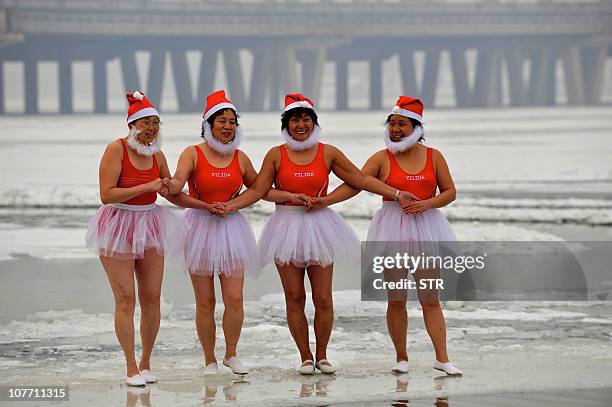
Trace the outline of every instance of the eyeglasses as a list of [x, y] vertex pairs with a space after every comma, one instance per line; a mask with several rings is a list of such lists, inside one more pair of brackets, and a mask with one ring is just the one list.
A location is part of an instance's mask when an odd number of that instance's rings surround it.
[[160, 127], [163, 123], [159, 121], [155, 121], [151, 122], [147, 121], [140, 121], [139, 123], [144, 127]]

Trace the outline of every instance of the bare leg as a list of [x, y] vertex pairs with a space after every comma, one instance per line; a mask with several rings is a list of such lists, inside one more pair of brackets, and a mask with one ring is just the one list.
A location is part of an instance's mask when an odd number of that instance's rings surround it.
[[195, 296], [196, 304], [196, 328], [200, 342], [204, 352], [205, 360], [205, 367], [211, 363], [216, 362], [215, 352], [216, 332], [216, 325], [214, 317], [215, 303], [216, 302], [213, 276], [206, 276], [190, 274]]
[[125, 356], [127, 371], [127, 376], [132, 376], [140, 373], [135, 359], [134, 344], [134, 320], [133, 322], [135, 303], [134, 268], [135, 264], [134, 260], [121, 260], [109, 257], [100, 256], [101, 263], [107, 274], [113, 293], [115, 301], [115, 310], [114, 321], [116, 334]]
[[240, 336], [244, 318], [243, 301], [243, 289], [244, 277], [232, 277], [220, 276], [220, 280], [221, 284], [223, 301], [225, 307], [223, 317], [223, 327], [226, 345], [225, 360], [237, 355], [237, 346]]
[[145, 251], [143, 259], [136, 260], [135, 264], [137, 283], [138, 281], [138, 296], [141, 309], [141, 316], [140, 331], [142, 346], [142, 351], [141, 360], [139, 366], [140, 370], [150, 370], [150, 358], [159, 329], [160, 323], [160, 305], [161, 287], [163, 278], [164, 262], [163, 256], [158, 255], [154, 249]]
[[333, 309], [332, 288], [333, 264], [325, 267], [317, 266], [308, 266], [307, 271], [312, 289], [312, 297], [315, 309], [314, 327], [316, 339], [316, 361], [320, 360], [327, 359], [326, 350], [331, 335], [333, 324]]
[[302, 362], [314, 359], [310, 350], [309, 343], [309, 337], [307, 320], [304, 311], [306, 295], [305, 293], [304, 282], [305, 269], [298, 267], [293, 264], [283, 265], [276, 264], [282, 283], [285, 295], [288, 325], [292, 336], [299, 350]]
[[386, 317], [388, 330], [396, 352], [396, 361], [398, 362], [403, 360], [408, 361], [407, 344], [407, 338], [408, 320], [406, 306], [406, 301], [389, 301], [388, 303]]
[[[438, 290], [434, 289], [419, 289], [418, 294], [419, 300], [422, 307], [422, 311], [425, 325], [432, 342], [436, 355], [436, 359], [440, 362], [444, 363], [449, 361], [446, 346], [446, 329], [444, 316], [438, 298]], [[421, 279], [434, 279], [439, 277], [439, 273], [435, 270], [419, 270], [413, 275], [417, 284], [419, 288]]]

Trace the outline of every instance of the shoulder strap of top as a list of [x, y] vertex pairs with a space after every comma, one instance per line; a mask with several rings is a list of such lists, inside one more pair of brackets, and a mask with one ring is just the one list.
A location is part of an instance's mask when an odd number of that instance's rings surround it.
[[390, 170], [389, 174], [391, 174], [392, 171], [396, 169], [401, 169], [395, 158], [393, 153], [389, 150], [387, 149], [385, 150], [389, 159], [390, 165]]
[[119, 138], [119, 140], [121, 143], [123, 149], [122, 166], [125, 165], [126, 162], [128, 166], [132, 167], [131, 162], [129, 158], [127, 146], [125, 141], [123, 138]]
[[433, 161], [433, 155], [432, 150], [434, 150], [430, 147], [427, 147], [426, 167], [426, 169], [432, 169], [432, 172], [434, 168]]

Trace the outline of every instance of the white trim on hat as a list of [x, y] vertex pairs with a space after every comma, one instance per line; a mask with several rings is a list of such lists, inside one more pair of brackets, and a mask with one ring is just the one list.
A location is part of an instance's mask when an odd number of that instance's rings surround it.
[[144, 117], [151, 116], [155, 116], [159, 117], [159, 113], [158, 112], [155, 108], [151, 107], [147, 107], [139, 110], [127, 118], [127, 122], [128, 124], [134, 121]]
[[208, 119], [211, 115], [220, 110], [224, 109], [229, 108], [237, 112], [237, 110], [234, 104], [226, 102], [222, 102], [210, 108], [203, 116], [204, 120]]
[[424, 118], [420, 115], [412, 111], [405, 109], [402, 108], [396, 105], [397, 106], [394, 106], [391, 112], [391, 114], [397, 114], [411, 118], [415, 119], [422, 123]]
[[298, 102], [294, 102], [286, 106], [284, 110], [285, 112], [292, 109], [297, 108], [309, 108], [313, 110], [314, 110], [314, 107], [307, 101], [296, 101]]

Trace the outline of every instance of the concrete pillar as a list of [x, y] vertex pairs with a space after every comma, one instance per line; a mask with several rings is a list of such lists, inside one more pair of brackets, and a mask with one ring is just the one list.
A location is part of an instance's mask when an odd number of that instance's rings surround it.
[[438, 78], [439, 71], [440, 49], [431, 49], [426, 51], [425, 70], [424, 74], [421, 94], [424, 105], [431, 108], [435, 106], [435, 97]]
[[25, 114], [34, 114], [38, 113], [38, 78], [37, 73], [38, 61], [32, 58], [28, 58], [24, 60], [25, 75], [24, 73], [25, 87]]
[[154, 105], [158, 106], [160, 105], [164, 74], [165, 70], [166, 54], [165, 50], [156, 48], [150, 51], [150, 56], [147, 85], [146, 90], [147, 97]]
[[400, 72], [402, 80], [402, 87], [404, 95], [420, 95], [419, 89], [417, 83], [416, 72], [414, 62], [414, 57], [412, 49], [406, 49], [399, 52]]
[[248, 109], [252, 111], [263, 111], [265, 102], [266, 90], [271, 84], [270, 78], [271, 57], [272, 53], [271, 50], [263, 46], [260, 46], [252, 50], [254, 58], [251, 82], [251, 88], [249, 94], [249, 102]]
[[348, 61], [345, 59], [336, 60], [336, 110], [343, 111], [348, 110]]
[[223, 52], [226, 74], [230, 96], [231, 100], [236, 104], [239, 109], [246, 105], [246, 95], [243, 75], [242, 70], [242, 65], [239, 56], [239, 49], [225, 49]]
[[370, 93], [369, 97], [370, 101], [370, 110], [382, 110], [382, 60], [380, 57], [369, 59], [369, 87]]
[[0, 62], [0, 114], [4, 114], [5, 112], [5, 105], [4, 84], [4, 63], [1, 59]]
[[[297, 71], [297, 65], [296, 52], [294, 48], [287, 47], [283, 47], [278, 50], [277, 56], [278, 66], [280, 70], [280, 88], [282, 94], [292, 93], [301, 91]], [[310, 98], [310, 95], [304, 95], [309, 98]]]
[[315, 103], [319, 103], [321, 93], [324, 70], [326, 59], [326, 48], [320, 48], [318, 49], [304, 51], [305, 58], [302, 61], [303, 90]]
[[469, 80], [467, 72], [467, 66], [466, 62], [465, 49], [461, 48], [452, 48], [450, 51], [450, 58], [456, 102], [457, 107], [467, 107], [471, 106], [471, 93], [469, 84]]
[[568, 104], [573, 105], [581, 105], [585, 103], [585, 95], [583, 83], [583, 75], [582, 71], [580, 50], [578, 46], [574, 45], [569, 47], [563, 53], [562, 57]]
[[202, 52], [202, 56], [200, 68], [198, 88], [195, 103], [199, 111], [204, 111], [206, 102], [206, 96], [213, 92], [217, 66], [218, 53], [217, 49], [204, 49]]
[[526, 97], [525, 86], [523, 76], [523, 64], [524, 58], [521, 49], [518, 47], [513, 47], [510, 49], [506, 50], [505, 55], [510, 91], [510, 104], [513, 106], [520, 106], [526, 104]]
[[281, 71], [278, 65], [278, 57], [274, 49], [271, 53], [271, 58], [270, 58], [272, 62], [270, 68], [269, 95], [269, 110], [274, 111], [278, 110], [281, 106], [281, 80], [280, 76], [282, 75]]
[[126, 50], [120, 57], [122, 73], [123, 77], [125, 92], [128, 93], [138, 90], [142, 90], [141, 84], [138, 73], [135, 58], [135, 54], [133, 50]]
[[584, 77], [585, 99], [585, 103], [593, 105], [601, 103], [602, 90], [604, 85], [606, 60], [608, 56], [608, 44], [605, 43], [595, 47], [586, 47], [582, 48], [582, 72]]
[[59, 84], [60, 114], [68, 114], [73, 112], [73, 101], [72, 97], [73, 93], [72, 78], [72, 62], [69, 56], [65, 54], [58, 62]]
[[501, 54], [499, 50], [483, 48], [479, 50], [478, 55], [474, 88], [473, 101], [473, 105], [481, 107], [499, 106], [501, 103]]
[[533, 51], [532, 58], [529, 92], [529, 99], [532, 104], [537, 105], [554, 105], [556, 92], [555, 89], [555, 67], [556, 61], [550, 48], [544, 46], [544, 48]]
[[178, 100], [179, 112], [191, 112], [195, 111], [194, 99], [193, 96], [189, 71], [187, 64], [186, 53], [186, 49], [172, 49], [170, 52], [172, 63], [172, 67], [176, 92]]
[[108, 98], [107, 61], [105, 57], [98, 57], [93, 60], [93, 70], [94, 92], [94, 113], [108, 113]]

